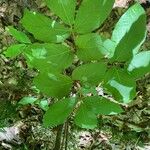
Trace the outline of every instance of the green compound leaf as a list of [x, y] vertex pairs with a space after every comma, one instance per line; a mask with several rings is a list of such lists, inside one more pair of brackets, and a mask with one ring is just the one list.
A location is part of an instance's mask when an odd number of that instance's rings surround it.
[[16, 45], [12, 45], [9, 47], [7, 49], [4, 53], [6, 57], [14, 58], [24, 51], [24, 50], [26, 46], [25, 44], [14, 44]]
[[42, 93], [47, 95], [48, 96], [52, 97], [61, 98], [68, 95], [72, 86], [72, 80], [67, 76], [59, 74], [53, 73], [49, 73], [43, 72], [45, 73], [41, 73], [36, 77], [34, 79], [34, 83], [35, 85]]
[[17, 30], [12, 26], [8, 26], [7, 28], [6, 26], [6, 29], [15, 39], [21, 43], [28, 43], [26, 44], [31, 43], [30, 39], [28, 38], [26, 34], [22, 32]]
[[82, 82], [88, 82], [88, 83], [96, 85], [100, 83], [104, 77], [106, 70], [106, 65], [103, 63], [91, 63], [83, 65], [82, 65], [78, 67], [73, 71], [72, 76], [73, 80], [80, 80]]
[[97, 34], [95, 33], [91, 33], [89, 34], [82, 35], [78, 37], [77, 38], [75, 41], [76, 44], [78, 48], [77, 52], [77, 56], [82, 60], [85, 61], [100, 60], [101, 60], [102, 56], [103, 58], [102, 51], [102, 43], [103, 45], [101, 37]]
[[95, 115], [93, 111], [92, 113], [92, 110], [84, 103], [82, 103], [77, 112], [75, 117], [74, 121], [76, 125], [82, 128], [91, 129], [93, 129], [97, 127], [97, 122], [98, 124], [96, 113]]
[[114, 2], [114, 0], [83, 0], [80, 6], [76, 16], [75, 23], [75, 31], [78, 33], [88, 33], [94, 30], [100, 26], [105, 20], [108, 16], [112, 9]]
[[72, 64], [73, 60], [73, 54], [69, 47], [59, 44], [47, 44], [49, 43], [41, 44], [38, 43], [30, 45], [26, 51], [25, 56], [27, 57], [28, 63], [29, 64], [35, 68], [41, 71], [41, 72], [50, 71], [57, 71], [61, 72], [64, 69], [68, 67]]
[[146, 15], [144, 10], [140, 4], [135, 4], [127, 10], [125, 14], [121, 17], [114, 30], [112, 36], [112, 40], [116, 42], [117, 44], [114, 55], [115, 56], [111, 59], [114, 61], [127, 61], [132, 58], [134, 53], [136, 53], [138, 49], [139, 49], [145, 38], [146, 32]]
[[72, 25], [74, 23], [75, 11], [76, 4], [76, 0], [45, 0], [48, 7], [57, 15], [63, 20], [63, 22], [69, 25]]
[[30, 11], [29, 10], [25, 10], [23, 18], [22, 17], [21, 22], [24, 28], [29, 32], [33, 34], [35, 38], [41, 41], [46, 42], [53, 42], [58, 43], [63, 41], [68, 37], [69, 33], [69, 29], [66, 28], [62, 25], [58, 24], [55, 20], [51, 20], [51, 19], [39, 13]]
[[47, 111], [46, 112], [43, 119], [44, 126], [49, 127], [53, 127], [58, 125], [63, 124], [68, 117], [72, 111], [75, 105], [76, 101], [74, 98], [69, 98], [71, 99], [67, 98], [69, 99], [63, 99], [51, 105]]
[[111, 70], [110, 68], [106, 74], [105, 79], [105, 83], [104, 87], [113, 95], [115, 99], [121, 102], [125, 103], [129, 103], [136, 95], [136, 84], [135, 79], [131, 76], [124, 70], [123, 70], [116, 68], [112, 68]]
[[141, 52], [135, 55], [129, 64], [127, 69], [131, 74], [133, 77], [137, 79], [141, 77], [145, 74], [149, 72], [150, 72], [150, 51], [144, 51], [142, 52]]
[[75, 117], [75, 124], [80, 127], [83, 128], [89, 129], [93, 129], [97, 127], [97, 115], [114, 115], [123, 112], [122, 108], [117, 104], [106, 99], [98, 96], [93, 96], [91, 97], [87, 97], [82, 99], [82, 103], [83, 102], [80, 107], [79, 107]]

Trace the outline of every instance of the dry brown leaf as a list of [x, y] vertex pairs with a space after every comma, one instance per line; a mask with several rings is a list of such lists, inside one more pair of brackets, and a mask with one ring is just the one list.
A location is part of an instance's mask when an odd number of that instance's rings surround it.
[[115, 9], [117, 7], [122, 8], [127, 8], [128, 7], [128, 3], [132, 0], [116, 0], [114, 6]]
[[[127, 8], [129, 3], [130, 2], [134, 0], [115, 0], [114, 8], [118, 7], [121, 8]], [[140, 3], [146, 3], [146, 0], [136, 0]]]
[[19, 142], [19, 137], [20, 129], [23, 124], [24, 123], [20, 122], [11, 127], [4, 127], [0, 133], [0, 141], [4, 141], [11, 142], [14, 140]]

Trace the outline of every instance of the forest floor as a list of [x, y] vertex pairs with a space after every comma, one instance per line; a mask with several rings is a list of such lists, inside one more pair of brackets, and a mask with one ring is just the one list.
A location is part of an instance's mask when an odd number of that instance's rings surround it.
[[[35, 94], [32, 84], [32, 79], [35, 72], [27, 68], [23, 57], [19, 57], [9, 60], [3, 55], [3, 51], [10, 45], [16, 42], [5, 30], [5, 26], [11, 25], [19, 27], [19, 20], [21, 19], [24, 9], [27, 8], [48, 14], [47, 9], [41, 0], [0, 0], [0, 115], [0, 150], [6, 149], [19, 150], [50, 150], [54, 148], [56, 138], [57, 128], [51, 129], [47, 129], [42, 126], [42, 119], [43, 111], [35, 105], [34, 106], [30, 105], [21, 107], [17, 105], [18, 101], [23, 97]], [[120, 115], [114, 117], [102, 116], [99, 124], [99, 128], [94, 130], [87, 130], [79, 129], [73, 125], [69, 125], [67, 148], [69, 150], [78, 150], [82, 149], [93, 150], [150, 150], [150, 75], [148, 74], [137, 82], [138, 86], [137, 91], [138, 91], [136, 99], [129, 105], [127, 111]], [[102, 27], [101, 32], [109, 37], [115, 24], [126, 9], [124, 8], [114, 8], [110, 16]], [[148, 33], [147, 38], [141, 49], [150, 49], [150, 33]], [[148, 17], [147, 22], [149, 24], [150, 8], [145, 8]], [[65, 135], [65, 131], [62, 138], [62, 143]], [[65, 149], [63, 146], [61, 150]]]

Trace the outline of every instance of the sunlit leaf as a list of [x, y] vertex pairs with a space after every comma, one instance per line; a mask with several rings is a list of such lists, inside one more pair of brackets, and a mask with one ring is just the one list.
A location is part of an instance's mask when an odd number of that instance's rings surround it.
[[137, 53], [137, 51], [140, 47], [144, 40], [146, 32], [146, 15], [144, 10], [140, 4], [136, 4], [132, 6], [126, 11], [126, 12], [120, 19], [116, 25], [112, 35], [112, 40], [116, 42], [117, 44], [114, 55], [115, 56], [111, 59], [114, 61], [127, 61], [132, 58], [134, 53]]
[[117, 100], [124, 103], [129, 103], [136, 95], [136, 83], [134, 78], [128, 74], [125, 70], [117, 68], [112, 68], [111, 70], [110, 68], [106, 74], [105, 79], [105, 83], [104, 87], [114, 96], [115, 100]]
[[149, 72], [150, 72], [150, 51], [145, 51], [141, 52], [134, 56], [130, 63], [129, 64], [128, 68], [127, 69], [131, 74], [133, 77], [137, 78], [137, 79], [141, 77], [145, 74]]
[[104, 54], [106, 58], [110, 58], [113, 57], [115, 51], [116, 43], [113, 41], [109, 39], [105, 39], [104, 41], [103, 39], [103, 44], [101, 45], [103, 45], [101, 50], [103, 54], [103, 56]]

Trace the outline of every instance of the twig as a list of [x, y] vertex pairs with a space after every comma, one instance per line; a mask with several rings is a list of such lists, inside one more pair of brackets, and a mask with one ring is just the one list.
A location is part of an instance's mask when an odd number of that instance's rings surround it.
[[61, 146], [61, 134], [62, 136], [63, 125], [60, 125], [57, 127], [58, 131], [57, 129], [57, 134], [55, 144], [55, 146], [53, 150], [60, 150]]
[[65, 137], [66, 135], [65, 140], [65, 150], [67, 150], [68, 144], [68, 120], [65, 124]]

